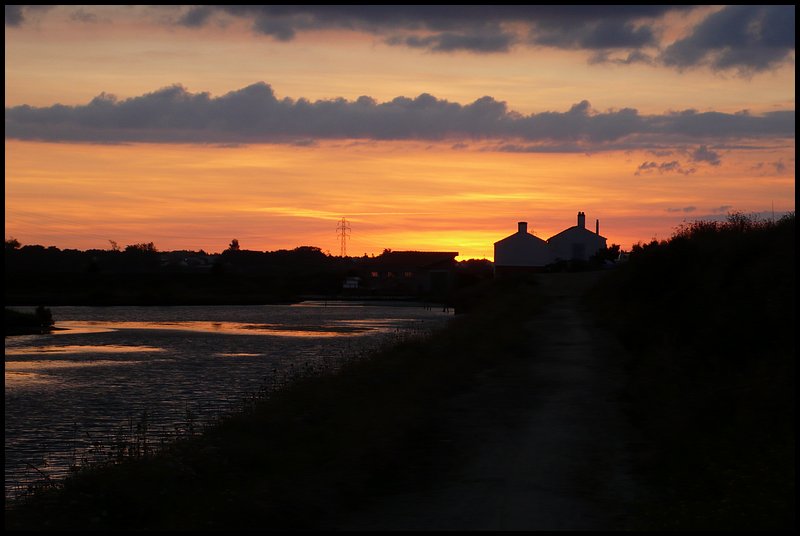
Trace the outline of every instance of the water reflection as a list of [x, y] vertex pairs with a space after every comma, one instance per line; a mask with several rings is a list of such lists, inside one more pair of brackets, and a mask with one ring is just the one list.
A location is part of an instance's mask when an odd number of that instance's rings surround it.
[[116, 353], [159, 352], [165, 349], [148, 346], [131, 346], [109, 345], [60, 345], [58, 346], [50, 345], [46, 346], [8, 347], [5, 352], [6, 356], [19, 356], [45, 354], [73, 354]]
[[268, 385], [279, 385], [299, 369], [334, 370], [346, 358], [361, 354], [389, 338], [435, 326], [451, 316], [423, 308], [370, 306], [350, 303], [334, 305], [330, 303], [289, 306], [168, 307], [50, 307], [59, 329], [50, 334], [10, 337], [5, 338], [5, 496], [13, 496], [21, 485], [41, 475], [26, 466], [27, 462], [55, 478], [64, 474], [76, 453], [91, 451], [93, 438], [109, 444], [120, 428], [129, 428], [146, 410], [152, 433], [165, 437], [187, 428], [187, 414], [195, 415], [197, 426], [238, 405], [242, 399]]
[[159, 322], [141, 321], [93, 322], [80, 323], [76, 322], [59, 322], [55, 325], [58, 329], [53, 335], [62, 336], [80, 333], [100, 333], [118, 330], [170, 330], [211, 333], [223, 333], [241, 335], [259, 335], [268, 334], [273, 336], [294, 337], [334, 337], [362, 332], [372, 329], [384, 328], [396, 324], [397, 320], [390, 319], [382, 321], [369, 321], [335, 320], [329, 325], [300, 325], [288, 327], [283, 324], [227, 322], [211, 321], [189, 321]]
[[9, 373], [24, 371], [39, 371], [44, 372], [50, 369], [77, 368], [78, 367], [97, 367], [126, 365], [141, 364], [143, 361], [132, 361], [104, 360], [40, 360], [18, 361], [7, 361], [5, 365], [6, 379]]

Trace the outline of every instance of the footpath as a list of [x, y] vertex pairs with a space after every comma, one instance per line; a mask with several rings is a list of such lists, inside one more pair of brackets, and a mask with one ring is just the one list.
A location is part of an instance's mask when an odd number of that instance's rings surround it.
[[530, 350], [519, 365], [494, 372], [476, 382], [475, 389], [448, 402], [441, 410], [446, 428], [443, 450], [450, 449], [464, 461], [422, 490], [404, 490], [379, 499], [375, 505], [339, 523], [339, 530], [609, 530], [629, 528], [633, 502], [644, 492], [632, 474], [632, 455], [639, 443], [626, 418], [621, 393], [624, 377], [620, 349], [613, 338], [594, 326], [587, 313], [581, 310], [579, 298], [600, 274], [596, 273], [542, 274], [539, 279], [543, 292], [553, 298], [544, 311], [525, 323], [524, 328]]

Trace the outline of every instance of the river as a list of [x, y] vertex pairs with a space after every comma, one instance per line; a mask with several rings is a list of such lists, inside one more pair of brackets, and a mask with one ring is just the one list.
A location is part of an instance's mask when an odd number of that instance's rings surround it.
[[294, 305], [236, 306], [105, 307], [51, 307], [56, 329], [51, 334], [5, 337], [5, 497], [10, 498], [24, 493], [32, 484], [63, 479], [72, 464], [82, 465], [120, 454], [123, 443], [131, 454], [132, 439], [146, 437], [151, 448], [184, 434], [194, 433], [224, 413], [238, 409], [253, 394], [278, 388], [301, 373], [317, 374], [333, 372], [345, 359], [357, 357], [395, 338], [414, 335], [442, 324], [452, 313], [411, 304], [377, 304], [346, 302], [305, 302]]

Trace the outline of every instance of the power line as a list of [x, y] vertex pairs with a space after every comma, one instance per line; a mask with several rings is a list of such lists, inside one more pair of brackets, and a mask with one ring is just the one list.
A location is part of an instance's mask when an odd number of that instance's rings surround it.
[[351, 232], [351, 228], [349, 223], [343, 216], [341, 221], [337, 222], [337, 235], [340, 239], [340, 257], [346, 257], [347, 252], [346, 249], [346, 241], [349, 237]]

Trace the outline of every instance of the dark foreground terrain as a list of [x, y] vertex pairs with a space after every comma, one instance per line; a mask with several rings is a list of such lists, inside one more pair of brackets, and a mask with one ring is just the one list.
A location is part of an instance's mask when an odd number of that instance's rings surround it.
[[494, 282], [471, 290], [471, 313], [457, 316], [450, 326], [423, 340], [408, 341], [353, 363], [334, 376], [299, 378], [291, 387], [258, 400], [244, 412], [159, 454], [81, 471], [59, 488], [6, 511], [5, 529], [530, 529], [792, 529], [794, 525], [794, 217], [769, 226], [735, 219], [727, 225], [696, 225], [666, 242], [637, 248], [626, 265], [602, 272], [542, 274], [523, 280]]

